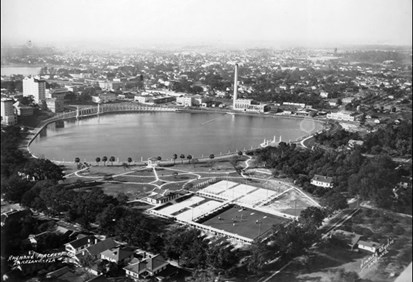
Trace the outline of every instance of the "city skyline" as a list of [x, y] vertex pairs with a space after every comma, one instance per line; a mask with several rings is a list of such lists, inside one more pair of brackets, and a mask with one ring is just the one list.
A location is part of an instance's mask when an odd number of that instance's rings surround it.
[[255, 2], [249, 1], [200, 1], [196, 0], [172, 1], [157, 0], [153, 1], [114, 1], [110, 0], [96, 1], [57, 1], [43, 0], [35, 1], [19, 0], [15, 1], [5, 0], [1, 2], [2, 42], [23, 43], [27, 41], [52, 43], [67, 42], [100, 43], [104, 42], [121, 46], [136, 46], [155, 43], [188, 44], [248, 44], [252, 42], [257, 45], [287, 44], [294, 45], [374, 44], [397, 45], [411, 45], [412, 37], [412, 4], [410, 0], [375, 0], [351, 1], [337, 0], [332, 1], [318, 0], [264, 1]]

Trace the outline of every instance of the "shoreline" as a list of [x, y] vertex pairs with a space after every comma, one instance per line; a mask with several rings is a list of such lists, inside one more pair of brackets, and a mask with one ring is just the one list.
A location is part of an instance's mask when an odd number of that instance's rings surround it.
[[[245, 116], [259, 117], [272, 118], [276, 119], [277, 118], [300, 119], [304, 119], [307, 117], [297, 116], [269, 115], [270, 114], [236, 112], [231, 110], [224, 112], [220, 110], [206, 110], [184, 109], [177, 109], [176, 113], [182, 112], [185, 113], [203, 113], [226, 114], [233, 113], [234, 115]], [[28, 133], [29, 140], [24, 140], [19, 147], [29, 154], [32, 158], [40, 158], [33, 154], [30, 149], [31, 144], [40, 133], [48, 124], [61, 120], [66, 120], [73, 119], [73, 117], [67, 118], [62, 117], [55, 119], [45, 120], [41, 122], [32, 130]], [[302, 136], [290, 141], [291, 143], [295, 143], [300, 144], [304, 140], [310, 138], [315, 134], [325, 129], [326, 129], [326, 124], [329, 120], [323, 120], [313, 119], [318, 122], [322, 125], [322, 129]], [[228, 158], [237, 155], [238, 150], [233, 153], [230, 152], [214, 156], [216, 159]], [[256, 147], [244, 148], [243, 152], [254, 151], [262, 148], [258, 143]], [[58, 164], [71, 164], [71, 161], [67, 161], [49, 160]], [[101, 114], [114, 114], [131, 113], [130, 111], [128, 112], [107, 112]], [[208, 157], [203, 158], [199, 157], [200, 161], [204, 159], [208, 160]], [[276, 144], [268, 146], [277, 146], [278, 142]], [[144, 164], [146, 162], [144, 161], [138, 163]]]

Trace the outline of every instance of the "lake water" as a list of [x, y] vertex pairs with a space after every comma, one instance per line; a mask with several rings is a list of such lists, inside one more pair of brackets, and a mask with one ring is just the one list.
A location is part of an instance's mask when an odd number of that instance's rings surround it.
[[312, 120], [289, 119], [278, 117], [254, 117], [250, 116], [207, 113], [182, 113], [158, 112], [156, 113], [135, 113], [106, 115], [74, 121], [65, 121], [58, 124], [53, 123], [47, 126], [33, 142], [30, 147], [31, 152], [36, 156], [59, 161], [72, 161], [77, 156], [83, 161], [94, 162], [96, 157], [113, 156], [124, 162], [129, 156], [138, 161], [142, 158], [161, 156], [163, 160], [170, 159], [173, 154], [191, 154], [195, 159], [212, 154], [218, 156], [222, 153], [232, 152], [258, 146], [262, 143], [264, 138], [272, 140], [275, 134], [278, 141], [280, 134], [283, 141], [293, 140], [322, 129], [322, 125]]
[[7, 75], [5, 76], [14, 75], [22, 75], [26, 76], [31, 75], [36, 75], [40, 74], [41, 67], [10, 67], [4, 66], [6, 67], [1, 67], [1, 75]]

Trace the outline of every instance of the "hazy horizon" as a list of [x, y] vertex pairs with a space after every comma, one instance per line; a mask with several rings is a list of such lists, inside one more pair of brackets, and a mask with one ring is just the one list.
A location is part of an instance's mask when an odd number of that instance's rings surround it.
[[1, 43], [22, 44], [30, 40], [40, 44], [102, 44], [123, 47], [158, 45], [226, 45], [258, 47], [309, 46], [377, 45], [395, 45], [412, 46], [412, 0], [279, 0], [275, 1], [265, 0], [258, 1], [212, 0], [205, 1], [197, 0], [143, 0], [139, 1], [123, 0], [118, 1], [108, 0], [58, 0], [1, 0]]

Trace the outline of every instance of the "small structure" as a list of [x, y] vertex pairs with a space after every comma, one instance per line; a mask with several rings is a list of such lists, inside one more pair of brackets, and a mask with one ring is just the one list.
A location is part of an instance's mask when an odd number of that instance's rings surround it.
[[331, 188], [333, 187], [333, 178], [331, 177], [324, 176], [318, 175], [314, 175], [314, 176], [311, 180], [311, 184], [314, 185], [318, 187]]
[[176, 198], [180, 196], [178, 193], [176, 193], [172, 192], [167, 189], [166, 190], [154, 191], [148, 196], [144, 199], [149, 203], [154, 204], [162, 204], [171, 201]]
[[87, 236], [81, 235], [80, 234], [76, 240], [75, 240], [65, 244], [65, 250], [74, 256], [74, 255], [83, 254], [87, 248], [97, 243], [98, 239], [91, 235]]
[[101, 255], [104, 251], [109, 250], [115, 248], [119, 246], [119, 244], [115, 242], [112, 238], [109, 238], [104, 240], [90, 246], [86, 249], [86, 253], [87, 252], [92, 256], [97, 257]]
[[137, 263], [131, 264], [123, 268], [126, 272], [126, 276], [136, 281], [140, 281], [142, 279], [148, 279], [154, 277], [168, 266], [170, 264], [160, 255], [155, 255], [155, 256], [148, 258]]
[[376, 242], [368, 241], [359, 240], [358, 243], [358, 248], [364, 250], [368, 251], [372, 253], [376, 253], [380, 247], [381, 246], [380, 244]]
[[351, 148], [355, 148], [355, 146], [363, 146], [364, 142], [365, 141], [360, 140], [356, 140], [350, 139], [348, 142], [348, 147]]
[[134, 256], [134, 249], [133, 249], [129, 247], [118, 247], [110, 249], [104, 251], [100, 254], [100, 258], [118, 264], [123, 264], [126, 260], [130, 259], [131, 260]]

